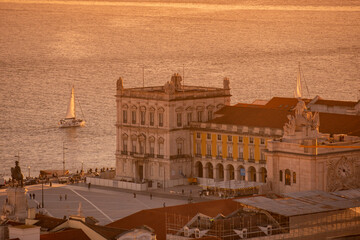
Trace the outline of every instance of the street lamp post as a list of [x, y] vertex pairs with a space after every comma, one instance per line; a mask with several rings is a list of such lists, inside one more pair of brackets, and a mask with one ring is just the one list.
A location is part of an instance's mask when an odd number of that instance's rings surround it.
[[64, 143], [66, 142], [63, 142], [63, 176], [65, 176], [65, 149], [68, 149], [66, 148], [65, 148]]
[[28, 177], [30, 180], [30, 166], [28, 166]]
[[44, 208], [44, 193], [43, 184], [44, 180], [42, 179], [41, 183], [42, 181], [42, 208]]

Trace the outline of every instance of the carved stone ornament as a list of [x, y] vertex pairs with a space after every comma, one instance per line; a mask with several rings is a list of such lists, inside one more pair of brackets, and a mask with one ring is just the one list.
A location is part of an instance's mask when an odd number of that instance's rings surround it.
[[169, 81], [165, 83], [164, 88], [166, 94], [174, 94], [175, 92], [175, 83], [173, 81], [169, 82]]
[[337, 160], [329, 160], [327, 163], [328, 168], [327, 175], [327, 191], [336, 191], [350, 189], [358, 188], [360, 187], [360, 183], [358, 182], [356, 178], [355, 167], [355, 159], [348, 159], [348, 158], [344, 156]]
[[230, 90], [230, 82], [229, 78], [225, 77], [223, 80], [223, 88], [228, 90], [229, 88]]

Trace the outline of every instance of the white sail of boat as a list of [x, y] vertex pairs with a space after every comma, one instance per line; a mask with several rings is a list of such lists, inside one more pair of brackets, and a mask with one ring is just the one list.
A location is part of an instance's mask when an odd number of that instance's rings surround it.
[[65, 118], [60, 120], [59, 124], [61, 128], [70, 127], [75, 127], [84, 126], [85, 124], [85, 120], [79, 119], [76, 118], [75, 103], [75, 94], [74, 85], [72, 88], [70, 100], [67, 110], [66, 116]]

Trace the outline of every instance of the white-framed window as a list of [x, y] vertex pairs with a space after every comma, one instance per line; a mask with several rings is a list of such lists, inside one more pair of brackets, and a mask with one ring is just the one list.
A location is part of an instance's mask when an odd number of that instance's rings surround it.
[[153, 155], [155, 154], [154, 143], [155, 142], [150, 142], [149, 144], [150, 150], [150, 154]]
[[239, 143], [243, 143], [243, 137], [241, 136], [239, 136], [239, 140], [238, 141]]
[[132, 140], [132, 152], [135, 153], [136, 153], [136, 143], [137, 145], [136, 140]]
[[209, 110], [208, 113], [208, 119], [209, 121], [212, 120], [213, 115], [213, 111], [211, 110]]
[[212, 152], [211, 143], [207, 143], [206, 148], [207, 156], [211, 156], [212, 154]]
[[162, 177], [164, 176], [164, 168], [165, 167], [161, 166], [159, 168], [159, 176]]
[[261, 151], [261, 155], [260, 158], [261, 160], [265, 160], [265, 155], [263, 151]]
[[220, 156], [218, 157], [222, 156], [222, 145], [221, 144], [217, 144], [217, 156]]
[[177, 155], [182, 155], [183, 153], [183, 143], [182, 142], [178, 142], [177, 145]]
[[222, 135], [220, 134], [217, 135], [217, 140], [220, 141], [222, 140]]
[[145, 113], [147, 113], [145, 111], [141, 111], [140, 114], [141, 125], [145, 125], [145, 115], [146, 117]]
[[201, 133], [199, 132], [196, 133], [196, 138], [199, 139], [201, 138]]
[[122, 167], [124, 174], [126, 171], [126, 164], [124, 160], [122, 162]]
[[140, 141], [139, 144], [139, 146], [140, 150], [139, 148], [140, 154], [145, 154], [145, 146], [144, 141]]
[[134, 110], [130, 112], [132, 112], [132, 124], [136, 124], [136, 111]]
[[154, 126], [154, 112], [150, 112], [149, 114], [149, 118], [150, 126]]
[[228, 140], [227, 138], [228, 142], [232, 142], [233, 138], [232, 140], [232, 135], [229, 135], [227, 136]]
[[159, 152], [158, 150], [160, 156], [161, 154], [163, 157], [164, 153], [164, 143], [161, 143], [160, 141], [159, 146]]
[[254, 149], [250, 147], [249, 150], [249, 159], [253, 160], [254, 158]]
[[123, 110], [123, 123], [127, 123], [127, 110]]
[[177, 113], [177, 127], [181, 127], [182, 125], [182, 113]]
[[260, 142], [263, 146], [265, 143], [265, 139], [263, 138], [261, 138]]
[[150, 176], [153, 176], [154, 174], [154, 167], [155, 166], [151, 165], [150, 170]]
[[228, 153], [228, 157], [231, 158], [233, 157], [233, 145], [229, 144], [227, 146]]
[[250, 144], [254, 143], [254, 138], [252, 137], [249, 138], [249, 143], [252, 143]]
[[209, 133], [207, 133], [207, 139], [210, 140], [211, 140], [211, 134]]
[[197, 112], [198, 122], [202, 122], [203, 118], [203, 111], [199, 111]]
[[192, 120], [192, 112], [188, 112], [187, 115], [187, 125], [190, 125], [190, 123]]
[[164, 125], [163, 118], [164, 114], [163, 113], [159, 113], [158, 115], [159, 119], [158, 118], [159, 122], [159, 126], [162, 127]]
[[243, 159], [243, 146], [238, 146], [238, 156], [239, 154], [238, 158], [240, 159]]
[[122, 149], [123, 147], [123, 152], [125, 152], [126, 154], [127, 150], [127, 142], [128, 140], [127, 139], [123, 139], [123, 145]]
[[201, 155], [201, 144], [202, 143], [198, 142], [196, 144], [196, 153], [197, 155]]

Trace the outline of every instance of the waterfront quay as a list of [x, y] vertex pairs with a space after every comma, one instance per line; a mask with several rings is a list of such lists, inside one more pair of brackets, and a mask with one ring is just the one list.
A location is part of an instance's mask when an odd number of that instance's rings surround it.
[[[199, 197], [198, 191], [201, 188], [197, 186], [180, 186], [163, 190], [163, 189], [141, 192], [107, 187], [93, 186], [89, 187], [84, 183], [64, 185], [64, 184], [52, 183], [52, 187], [49, 184], [43, 185], [44, 199], [44, 208], [41, 208], [42, 202], [42, 184], [25, 186], [27, 193], [26, 195], [29, 208], [36, 208], [36, 212], [42, 212], [57, 218], [69, 217], [71, 215], [78, 215], [80, 210], [82, 216], [89, 217], [91, 216], [98, 220], [100, 225], [104, 225], [145, 209], [158, 208], [166, 206], [171, 206], [190, 203], [188, 201], [194, 202], [212, 200], [217, 198], [213, 196], [209, 197]], [[6, 188], [0, 188], [0, 202], [4, 203], [6, 199]], [[30, 198], [30, 194], [35, 194], [35, 198]], [[184, 194], [181, 192], [184, 188]]]

